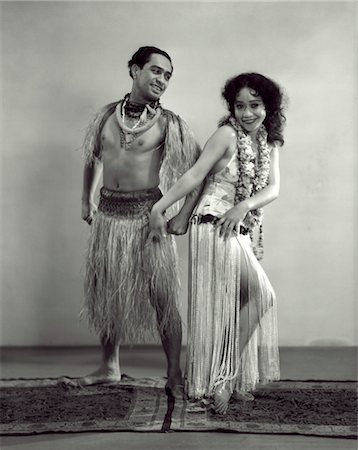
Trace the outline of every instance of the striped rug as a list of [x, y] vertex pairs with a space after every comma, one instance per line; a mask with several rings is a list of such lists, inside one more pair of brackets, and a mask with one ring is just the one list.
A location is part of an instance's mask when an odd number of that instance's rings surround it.
[[166, 396], [164, 389], [165, 379], [161, 378], [135, 379], [124, 375], [120, 383], [85, 387], [69, 387], [64, 379], [0, 380], [0, 400], [1, 416], [0, 433], [4, 435], [22, 435], [55, 432], [112, 431], [164, 432], [173, 431], [215, 431], [249, 433], [292, 434], [319, 436], [353, 438], [357, 437], [357, 384], [353, 382], [321, 381], [280, 381], [261, 386], [254, 392], [255, 400], [249, 402], [231, 401], [227, 415], [223, 416], [214, 413], [208, 405], [201, 402], [194, 403], [184, 399], [176, 399]]

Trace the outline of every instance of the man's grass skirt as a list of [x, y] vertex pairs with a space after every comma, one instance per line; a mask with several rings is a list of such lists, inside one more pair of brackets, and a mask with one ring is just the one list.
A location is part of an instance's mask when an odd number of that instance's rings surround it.
[[[85, 282], [85, 303], [83, 311], [88, 318], [90, 325], [102, 339], [118, 340], [122, 343], [133, 343], [144, 342], [156, 335], [158, 327], [160, 333], [169, 328], [179, 328], [177, 309], [179, 286], [175, 240], [172, 236], [148, 240], [149, 231], [148, 218], [152, 205], [160, 199], [162, 194], [158, 188], [126, 193], [102, 188], [98, 211], [92, 223], [87, 256]], [[157, 324], [157, 311], [159, 319]]]

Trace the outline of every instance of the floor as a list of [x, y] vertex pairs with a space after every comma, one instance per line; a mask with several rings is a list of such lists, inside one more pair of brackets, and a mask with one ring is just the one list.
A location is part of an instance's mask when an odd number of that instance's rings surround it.
[[[194, 450], [202, 449], [229, 450], [233, 449], [248, 450], [263, 450], [330, 449], [334, 450], [357, 449], [357, 442], [353, 440], [287, 435], [267, 435], [211, 432], [176, 432], [167, 434], [135, 432], [88, 432], [73, 434], [50, 434], [30, 436], [1, 436], [1, 448], [29, 450], [151, 450], [169, 450], [173, 449]], [[75, 377], [88, 373], [96, 367], [99, 357], [98, 349], [93, 347], [75, 348], [23, 348], [2, 348], [1, 353], [1, 378], [14, 378], [57, 377], [65, 375]], [[281, 379], [289, 379], [352, 380], [357, 379], [357, 349], [337, 347], [333, 348], [323, 348], [304, 347], [300, 348], [282, 348], [280, 352], [281, 356]], [[139, 346], [132, 348], [124, 347], [121, 353], [121, 364], [123, 372], [135, 377], [148, 376], [165, 376], [165, 359], [160, 348], [153, 346]], [[184, 367], [184, 350], [182, 366]]]

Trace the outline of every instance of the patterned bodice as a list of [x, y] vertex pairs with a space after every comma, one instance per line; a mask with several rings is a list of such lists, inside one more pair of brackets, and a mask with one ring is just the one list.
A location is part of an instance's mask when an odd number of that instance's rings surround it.
[[194, 214], [203, 215], [209, 214], [216, 215], [221, 215], [234, 206], [235, 193], [236, 189], [236, 185], [239, 176], [238, 171], [238, 159], [236, 151], [227, 165], [217, 173], [208, 176], [204, 187], [203, 192]]

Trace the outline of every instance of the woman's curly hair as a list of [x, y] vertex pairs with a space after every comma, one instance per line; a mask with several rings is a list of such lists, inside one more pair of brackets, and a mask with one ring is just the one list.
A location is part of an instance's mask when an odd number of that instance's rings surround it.
[[283, 129], [286, 119], [283, 113], [283, 105], [284, 95], [282, 90], [278, 84], [272, 80], [258, 73], [243, 73], [228, 80], [227, 81], [222, 91], [222, 95], [226, 102], [231, 115], [235, 117], [234, 113], [236, 96], [242, 88], [246, 87], [253, 90], [256, 96], [260, 96], [265, 106], [266, 112], [266, 117], [263, 123], [265, 125], [268, 135], [267, 139], [269, 143], [280, 142], [282, 146], [284, 144]]

